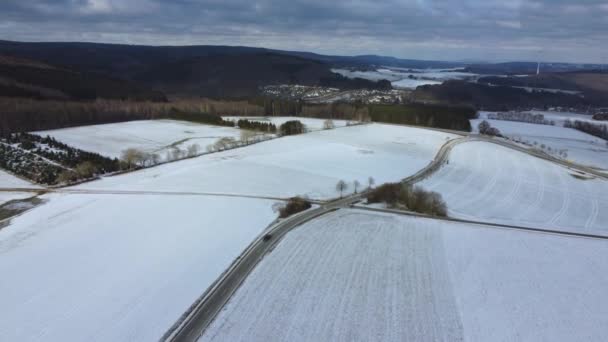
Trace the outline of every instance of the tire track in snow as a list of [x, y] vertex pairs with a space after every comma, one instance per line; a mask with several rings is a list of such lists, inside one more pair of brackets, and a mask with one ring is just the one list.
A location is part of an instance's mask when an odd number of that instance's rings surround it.
[[[447, 265], [440, 231], [419, 228], [408, 222], [383, 215], [370, 215], [347, 211], [339, 211], [315, 220], [293, 231], [264, 259], [247, 279], [202, 337], [201, 341], [262, 341], [273, 340], [296, 341], [342, 341], [365, 340], [400, 341], [406, 340], [427, 341], [462, 341], [462, 326], [447, 272]], [[288, 307], [295, 311], [287, 314], [278, 307]], [[296, 294], [292, 289], [302, 285]], [[286, 258], [296, 262], [287, 264]]]

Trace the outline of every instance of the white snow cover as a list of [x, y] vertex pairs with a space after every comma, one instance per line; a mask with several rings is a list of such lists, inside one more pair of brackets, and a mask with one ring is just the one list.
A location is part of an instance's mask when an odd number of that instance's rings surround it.
[[534, 227], [608, 234], [608, 181], [597, 179], [582, 180], [573, 176], [576, 172], [538, 158], [494, 144], [483, 142], [469, 142], [455, 146], [449, 157], [449, 164], [445, 165], [437, 172], [420, 184], [425, 188], [441, 193], [447, 203], [450, 216]]
[[392, 86], [396, 88], [409, 89], [415, 89], [420, 86], [427, 85], [432, 85], [441, 84], [444, 82], [432, 80], [426, 80], [410, 79], [406, 78], [398, 81], [392, 82]]
[[271, 209], [272, 201], [232, 198], [191, 196], [113, 195], [48, 195], [49, 202], [13, 220], [11, 225], [0, 230], [0, 304], [0, 341], [156, 341], [231, 263], [276, 217]]
[[[541, 149], [541, 144], [551, 148], [551, 152], [544, 148], [544, 151], [556, 157], [561, 157], [554, 152], [562, 150], [566, 150], [568, 155], [566, 159], [587, 166], [604, 169], [608, 170], [608, 146], [606, 141], [583, 132], [570, 128], [566, 128], [562, 126], [552, 126], [510, 121], [496, 120], [486, 120], [494, 127], [498, 128], [503, 135], [513, 138], [531, 145], [537, 142], [536, 148]], [[478, 125], [483, 119], [471, 120], [474, 132], [478, 132]]]
[[44, 136], [49, 135], [64, 143], [77, 148], [111, 157], [120, 157], [122, 151], [128, 148], [136, 148], [149, 152], [159, 153], [161, 156], [173, 146], [183, 149], [194, 143], [199, 144], [202, 151], [207, 145], [212, 144], [222, 137], [232, 137], [238, 139], [240, 135], [240, 130], [233, 128], [206, 125], [183, 121], [167, 120], [144, 120], [109, 124], [86, 126], [36, 132], [35, 133]]
[[[447, 80], [464, 79], [479, 76], [476, 74], [464, 72], [460, 69], [428, 69], [380, 68], [374, 71], [355, 71], [343, 69], [332, 69], [332, 71], [348, 78], [361, 78], [373, 81], [386, 80], [391, 81], [394, 88], [410, 89], [414, 89], [421, 85], [434, 84], [440, 84]], [[410, 75], [415, 79], [409, 79]]]
[[608, 245], [606, 241], [506, 230], [434, 220], [342, 210], [312, 221], [293, 231], [258, 265], [203, 336], [200, 341], [516, 341], [603, 341], [608, 331], [608, 295], [605, 290], [608, 285]]
[[[38, 188], [38, 186], [14, 176], [4, 171], [0, 170], [0, 188]], [[0, 192], [0, 205], [12, 200], [22, 199], [27, 198], [32, 196], [32, 193], [20, 192]]]
[[356, 179], [364, 186], [370, 176], [374, 177], [377, 184], [400, 180], [416, 172], [430, 163], [439, 149], [448, 139], [456, 136], [446, 133], [407, 127], [376, 124], [368, 124], [315, 132], [294, 136], [285, 137], [241, 148], [207, 155], [119, 176], [106, 178], [100, 181], [84, 184], [80, 188], [99, 189], [218, 192], [281, 197], [290, 197], [296, 195], [306, 195], [316, 199], [326, 199], [339, 197], [334, 185], [341, 179], [351, 183]]
[[[277, 117], [245, 117], [225, 116], [224, 119], [227, 120], [237, 121], [240, 119], [246, 119], [252, 121], [267, 122], [275, 124], [277, 128], [284, 123], [288, 121], [296, 120], [301, 122], [310, 130], [323, 130], [323, 125], [326, 119], [321, 119], [302, 117], [289, 117], [285, 116]], [[332, 120], [335, 127], [342, 127], [346, 126], [347, 120]]]

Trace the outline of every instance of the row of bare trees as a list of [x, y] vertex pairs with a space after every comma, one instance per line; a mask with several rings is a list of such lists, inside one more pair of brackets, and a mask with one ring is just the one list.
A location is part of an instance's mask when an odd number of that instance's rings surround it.
[[[336, 185], [336, 189], [340, 194], [340, 198], [342, 198], [344, 194], [350, 187], [349, 183], [343, 180], [339, 180]], [[359, 190], [362, 185], [358, 180], [354, 180], [352, 183], [353, 191], [354, 194], [357, 194]], [[374, 178], [370, 176], [367, 180], [367, 188], [368, 190], [372, 189], [375, 184], [375, 180]]]

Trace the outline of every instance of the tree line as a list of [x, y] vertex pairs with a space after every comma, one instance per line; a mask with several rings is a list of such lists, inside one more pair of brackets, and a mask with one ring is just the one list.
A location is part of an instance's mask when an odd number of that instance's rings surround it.
[[370, 121], [401, 124], [407, 124], [470, 131], [469, 119], [474, 117], [476, 110], [469, 108], [436, 105], [406, 104], [380, 105], [356, 103], [309, 104], [301, 101], [282, 100], [263, 97], [240, 100], [180, 99], [169, 102], [143, 102], [115, 100], [99, 100], [87, 102], [51, 100], [43, 101], [31, 99], [0, 97], [0, 108], [2, 112], [0, 119], [0, 136], [6, 136], [11, 133], [30, 131], [37, 131], [79, 126], [140, 120], [161, 119], [179, 119], [217, 125], [230, 126], [230, 122], [222, 119], [219, 115], [240, 116], [296, 116], [329, 119], [353, 120], [363, 122]]
[[276, 125], [270, 122], [265, 122], [252, 120], [242, 119], [237, 120], [237, 126], [242, 129], [264, 132], [269, 133], [276, 133], [277, 129]]
[[608, 140], [608, 125], [602, 124], [596, 124], [591, 122], [578, 120], [572, 121], [568, 119], [564, 123], [564, 127], [571, 128], [575, 129], [606, 140]]

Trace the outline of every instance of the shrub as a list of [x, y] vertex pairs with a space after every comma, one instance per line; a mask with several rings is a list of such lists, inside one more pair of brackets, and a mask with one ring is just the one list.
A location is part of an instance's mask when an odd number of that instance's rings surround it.
[[297, 120], [291, 120], [293, 121], [288, 121], [284, 123], [280, 126], [280, 131], [281, 135], [292, 135], [301, 134], [305, 132], [305, 125], [301, 122]]
[[439, 216], [443, 217], [447, 216], [447, 206], [439, 193], [424, 190], [421, 186], [412, 186], [399, 183], [386, 183], [370, 191], [367, 196], [367, 203], [378, 203], [385, 202], [389, 207], [396, 208], [401, 208], [434, 216]]
[[308, 209], [312, 206], [309, 201], [301, 197], [294, 197], [289, 199], [287, 203], [278, 208], [280, 218], [285, 218]]

